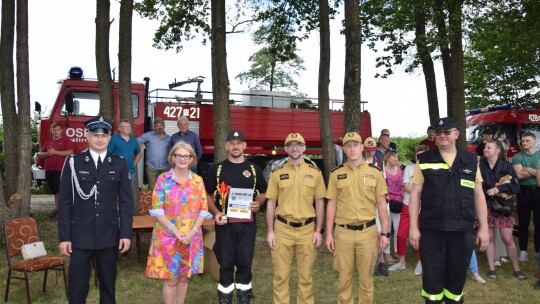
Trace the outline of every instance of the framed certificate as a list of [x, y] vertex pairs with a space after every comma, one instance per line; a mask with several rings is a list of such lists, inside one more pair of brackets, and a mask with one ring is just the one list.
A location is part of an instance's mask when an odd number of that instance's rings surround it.
[[227, 208], [227, 217], [231, 218], [244, 219], [251, 219], [251, 215], [250, 204], [253, 200], [253, 189], [241, 188], [231, 188], [229, 191], [228, 203]]

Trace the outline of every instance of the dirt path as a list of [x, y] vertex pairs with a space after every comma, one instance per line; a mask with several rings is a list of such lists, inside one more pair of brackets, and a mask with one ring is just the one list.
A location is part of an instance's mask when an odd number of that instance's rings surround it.
[[34, 196], [34, 194], [31, 198], [31, 202], [30, 211], [51, 211], [51, 212], [55, 210], [54, 201], [54, 196], [50, 195], [42, 195]]

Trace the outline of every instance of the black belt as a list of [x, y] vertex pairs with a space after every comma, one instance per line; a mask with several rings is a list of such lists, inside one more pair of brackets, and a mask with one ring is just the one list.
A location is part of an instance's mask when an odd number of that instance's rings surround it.
[[338, 226], [351, 230], [358, 231], [362, 231], [360, 230], [366, 229], [374, 225], [375, 225], [376, 221], [375, 219], [372, 220], [366, 223], [358, 225], [340, 224]]
[[298, 228], [309, 224], [313, 222], [314, 220], [314, 218], [310, 218], [303, 222], [293, 222], [289, 221], [282, 217], [278, 215], [277, 218], [279, 221], [292, 227]]

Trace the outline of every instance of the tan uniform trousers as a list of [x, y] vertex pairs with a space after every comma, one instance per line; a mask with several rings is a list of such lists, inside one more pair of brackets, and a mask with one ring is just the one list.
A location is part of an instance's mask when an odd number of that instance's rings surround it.
[[378, 233], [375, 225], [361, 231], [354, 231], [336, 225], [334, 235], [335, 244], [334, 259], [334, 269], [339, 273], [338, 288], [338, 303], [343, 304], [354, 304], [353, 287], [355, 264], [359, 277], [359, 286], [358, 290], [359, 302], [361, 304], [373, 303], [373, 296], [374, 288], [372, 271], [375, 264], [378, 251]]
[[276, 240], [276, 246], [271, 252], [274, 270], [273, 283], [273, 298], [275, 304], [290, 303], [289, 281], [290, 277], [293, 254], [296, 251], [296, 261], [298, 277], [297, 298], [296, 303], [314, 304], [313, 283], [313, 278], [312, 274], [317, 255], [317, 251], [312, 243], [314, 231], [314, 222], [302, 227], [295, 228], [276, 220], [274, 229]]

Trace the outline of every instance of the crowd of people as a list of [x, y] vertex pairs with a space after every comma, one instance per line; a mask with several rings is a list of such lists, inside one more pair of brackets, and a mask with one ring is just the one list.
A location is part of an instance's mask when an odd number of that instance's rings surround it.
[[[145, 172], [153, 194], [150, 214], [155, 220], [145, 273], [148, 278], [163, 280], [163, 303], [184, 303], [190, 276], [201, 273], [204, 252], [201, 229], [205, 219], [214, 219], [216, 234], [214, 249], [220, 268], [217, 296], [219, 304], [232, 303], [234, 289], [239, 304], [249, 304], [254, 296], [252, 265], [257, 227], [255, 213], [266, 203], [266, 240], [271, 252], [273, 271], [273, 303], [291, 302], [289, 282], [295, 256], [298, 278], [295, 303], [315, 303], [313, 288], [313, 271], [317, 258], [317, 248], [324, 244], [334, 257], [333, 268], [338, 274], [337, 303], [354, 303], [354, 276], [358, 272], [358, 295], [360, 303], [372, 303], [374, 291], [373, 276], [388, 276], [391, 272], [407, 270], [406, 258], [408, 240], [418, 259], [413, 274], [422, 275], [422, 296], [426, 303], [462, 303], [468, 268], [476, 282], [487, 283], [480, 275], [474, 247], [475, 239], [481, 251], [486, 251], [489, 279], [497, 279], [495, 265], [505, 257], [511, 262], [517, 280], [528, 279], [518, 264], [528, 259], [528, 230], [531, 212], [535, 225], [534, 241], [535, 257], [540, 260], [540, 209], [539, 205], [540, 153], [535, 150], [536, 139], [533, 133], [524, 133], [521, 138], [522, 151], [514, 156], [511, 164], [506, 160], [507, 146], [503, 138], [493, 139], [493, 132], [488, 130], [476, 156], [455, 145], [460, 133], [453, 118], [443, 118], [427, 130], [427, 138], [415, 148], [416, 163], [401, 167], [396, 144], [391, 141], [389, 130], [383, 128], [377, 142], [372, 136], [364, 139], [356, 132], [347, 132], [334, 143], [344, 155], [339, 165], [331, 171], [326, 186], [320, 169], [304, 160], [306, 142], [301, 133], [291, 133], [283, 141], [288, 160], [273, 170], [267, 182], [258, 166], [245, 158], [244, 152], [248, 144], [242, 130], [231, 130], [226, 139], [227, 160], [212, 165], [205, 180], [195, 172], [202, 153], [197, 134], [189, 130], [187, 117], [178, 118], [179, 133], [168, 136], [163, 119], [155, 118], [153, 130], [134, 139], [128, 120], [119, 121], [119, 133], [112, 137], [112, 122], [100, 115], [86, 122], [89, 150], [68, 157], [73, 147], [62, 142], [61, 125], [52, 125], [52, 140], [37, 156], [56, 165], [54, 154], [66, 158], [63, 168], [48, 166], [58, 171], [58, 228], [61, 253], [71, 257], [68, 273], [69, 303], [85, 303], [88, 292], [91, 261], [94, 256], [100, 284], [100, 303], [115, 303], [116, 264], [118, 251], [126, 252], [131, 246], [132, 206], [131, 189], [135, 167], [141, 158], [141, 150], [146, 149]], [[514, 218], [514, 198], [517, 194], [519, 250], [513, 240]], [[497, 254], [497, 246], [505, 249], [504, 254]]]

